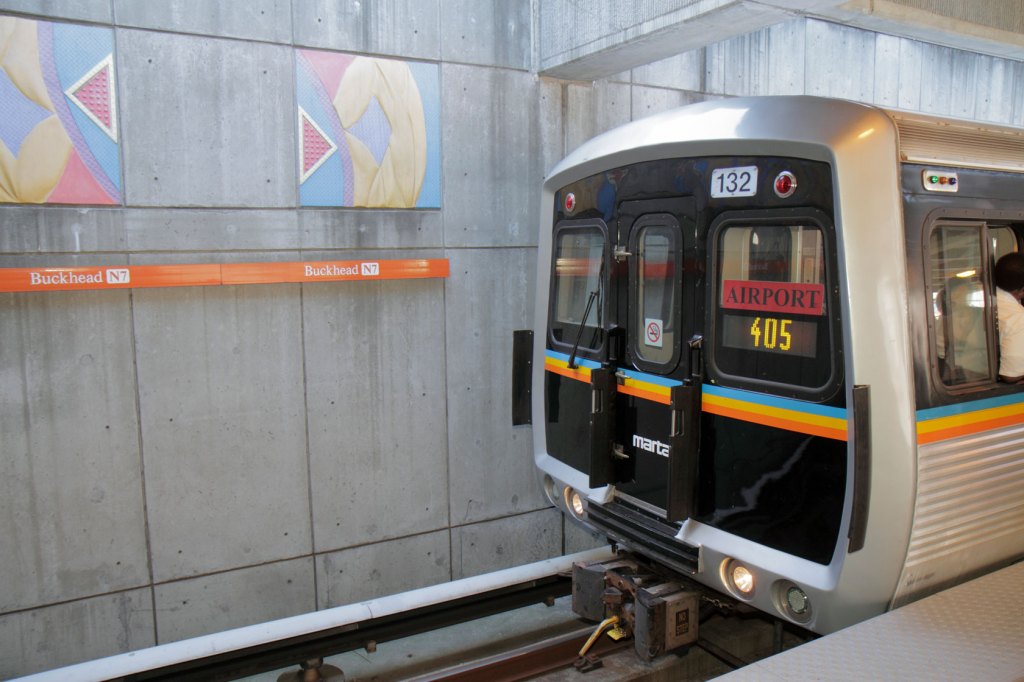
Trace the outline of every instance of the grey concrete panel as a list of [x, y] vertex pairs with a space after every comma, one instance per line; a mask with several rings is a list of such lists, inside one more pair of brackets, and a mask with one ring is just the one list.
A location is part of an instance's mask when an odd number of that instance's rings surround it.
[[603, 132], [610, 130], [631, 120], [631, 89], [629, 85], [601, 81], [591, 86], [569, 84], [566, 88], [566, 155], [588, 140]]
[[532, 326], [536, 253], [530, 249], [455, 250], [449, 252], [452, 274], [446, 289], [450, 495], [452, 524], [461, 524], [547, 507], [533, 464], [531, 429], [512, 427], [511, 386], [512, 332]]
[[123, 213], [129, 251], [225, 251], [295, 249], [299, 247], [299, 235], [298, 218], [294, 210], [254, 210], [128, 209]]
[[632, 69], [632, 84], [696, 91], [703, 91], [703, 86], [705, 53], [703, 49], [693, 50], [646, 65]]
[[118, 70], [121, 102], [126, 205], [154, 206], [255, 207], [291, 207], [297, 202], [297, 163], [293, 52], [290, 48], [257, 43], [130, 30], [117, 31]]
[[800, 18], [778, 24], [767, 29], [769, 54], [768, 56], [767, 87], [762, 89], [766, 94], [779, 95], [797, 95], [804, 94], [806, 62], [806, 22]]
[[445, 64], [442, 68], [442, 122], [445, 154], [443, 159], [445, 240], [446, 246], [516, 246], [536, 244], [536, 222], [539, 209], [540, 188], [545, 168], [539, 142], [552, 136], [541, 134], [537, 117], [539, 87], [537, 78], [525, 73]]
[[766, 29], [709, 45], [706, 49], [706, 89], [710, 93], [734, 96], [752, 96], [768, 94], [769, 81], [769, 56], [770, 34]]
[[597, 2], [549, 2], [539, 4], [539, 56], [541, 72], [559, 78], [586, 80], [605, 78], [622, 70], [648, 64], [716, 42], [747, 34], [787, 19], [811, 5], [838, 4], [840, 0], [789, 3], [783, 8], [760, 2], [667, 0], [639, 3], [625, 3], [604, 0]]
[[848, 99], [863, 102], [871, 102], [873, 97], [875, 68], [874, 62], [876, 34], [861, 30], [819, 21], [808, 21], [807, 25], [805, 94]]
[[441, 5], [441, 25], [443, 29], [441, 41], [441, 56], [444, 61], [474, 64], [527, 70], [531, 64], [531, 37], [532, 29], [531, 0], [507, 0], [503, 2], [483, 3], [476, 0], [445, 0]]
[[315, 607], [314, 567], [312, 556], [288, 561], [278, 562], [154, 586], [158, 638], [161, 644], [314, 611]]
[[0, 0], [0, 13], [6, 11], [30, 14], [48, 18], [91, 21], [101, 23], [111, 23], [111, 0]]
[[64, 252], [79, 253], [101, 251], [120, 251], [125, 248], [124, 215], [121, 209], [8, 206], [0, 210], [0, 253], [45, 253]]
[[1014, 83], [1024, 83], [1024, 63], [990, 57], [978, 57], [983, 62], [979, 73], [983, 74], [978, 84], [976, 115], [979, 120], [990, 121], [1008, 125], [1013, 121]]
[[924, 63], [928, 66], [922, 71], [922, 95], [921, 106], [922, 110], [932, 114], [964, 118], [973, 116], [976, 78], [970, 78], [972, 56], [957, 52], [949, 48], [935, 46], [925, 44], [923, 52]]
[[445, 530], [343, 550], [316, 556], [318, 608], [323, 609], [350, 604], [379, 597], [446, 582], [451, 579], [449, 531]]
[[113, 0], [114, 15], [117, 25], [178, 32], [258, 40], [272, 42], [291, 43], [291, 0], [248, 0], [244, 2], [196, 2], [192, 0]]
[[902, 39], [900, 45], [898, 108], [909, 110], [919, 110], [921, 105], [922, 87], [922, 77], [924, 69], [924, 44], [912, 40]]
[[[149, 577], [146, 544], [132, 354], [129, 297], [127, 290], [0, 294], [0, 525], [0, 613], [144, 585]], [[0, 266], [32, 266], [31, 258], [0, 259]]]
[[874, 91], [872, 103], [885, 107], [897, 108], [899, 104], [900, 82], [900, 55], [902, 39], [892, 36], [878, 35], [876, 39], [875, 54], [875, 68]]
[[377, 282], [353, 282], [304, 285], [303, 298], [308, 421], [315, 545], [318, 552], [445, 528], [448, 522], [447, 439], [445, 424], [444, 283], [439, 279]]
[[298, 0], [293, 2], [295, 45], [324, 48], [333, 50], [436, 60], [440, 58], [439, 0]]
[[632, 98], [632, 114], [634, 120], [644, 118], [670, 109], [705, 100], [705, 96], [701, 94], [675, 90], [634, 86], [631, 90]]
[[429, 210], [402, 211], [373, 210], [303, 209], [299, 213], [301, 248], [308, 249], [414, 248], [437, 247], [443, 246], [443, 225], [441, 212]]
[[301, 303], [298, 284], [135, 290], [134, 297], [140, 404], [154, 578], [158, 582], [308, 554], [311, 548], [301, 343]]
[[[537, 118], [539, 123], [539, 155], [542, 162], [541, 171], [542, 177], [565, 156], [565, 139], [563, 101], [564, 88], [560, 82], [542, 78], [540, 82]], [[537, 243], [539, 226], [535, 219], [531, 232], [531, 243]]]
[[75, 601], [39, 609], [0, 616], [0, 679], [7, 679], [155, 645], [155, 641], [151, 594], [149, 589], [139, 589]]
[[553, 507], [533, 512], [460, 527], [452, 529], [452, 572], [453, 580], [491, 572], [505, 568], [526, 564], [562, 555], [562, 515]]
[[609, 542], [605, 536], [595, 531], [591, 531], [577, 523], [564, 517], [564, 554], [570, 554], [607, 546]]

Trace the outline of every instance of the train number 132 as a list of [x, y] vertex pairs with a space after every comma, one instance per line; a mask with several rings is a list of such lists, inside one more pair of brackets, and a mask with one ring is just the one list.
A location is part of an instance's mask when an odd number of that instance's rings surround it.
[[749, 331], [753, 341], [753, 349], [763, 348], [769, 350], [787, 351], [791, 349], [792, 338], [790, 328], [793, 320], [755, 317]]
[[755, 196], [757, 189], [758, 170], [757, 166], [721, 168], [712, 171], [710, 193], [711, 197], [732, 197]]

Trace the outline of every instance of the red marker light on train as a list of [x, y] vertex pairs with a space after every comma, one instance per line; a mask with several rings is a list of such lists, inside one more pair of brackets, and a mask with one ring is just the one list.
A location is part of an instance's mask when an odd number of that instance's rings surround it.
[[568, 193], [565, 197], [564, 205], [567, 213], [572, 213], [576, 206], [576, 199], [574, 193]]
[[777, 176], [774, 183], [774, 190], [777, 196], [781, 198], [786, 198], [792, 195], [795, 191], [797, 187], [797, 181], [794, 175], [788, 171], [782, 171]]

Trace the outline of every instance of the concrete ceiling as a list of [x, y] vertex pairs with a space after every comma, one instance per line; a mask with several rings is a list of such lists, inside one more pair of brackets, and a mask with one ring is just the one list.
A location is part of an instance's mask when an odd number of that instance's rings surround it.
[[1024, 61], [1024, 0], [838, 0], [636, 0], [627, 4], [618, 0], [545, 0], [539, 4], [538, 71], [543, 75], [571, 80], [595, 80], [799, 17], [810, 17], [955, 48]]

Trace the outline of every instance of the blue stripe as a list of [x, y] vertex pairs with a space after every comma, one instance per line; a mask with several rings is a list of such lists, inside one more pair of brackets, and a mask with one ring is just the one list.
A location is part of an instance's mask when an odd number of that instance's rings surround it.
[[924, 409], [916, 411], [916, 419], [920, 422], [973, 412], [988, 409], [1006, 406], [1024, 402], [1024, 394], [1011, 394], [1003, 396], [945, 406]]
[[675, 386], [682, 385], [681, 381], [621, 368], [620, 371], [627, 377], [633, 380], [654, 384], [671, 388]]
[[[577, 356], [575, 359], [575, 365], [585, 367], [589, 369], [600, 369], [600, 363]], [[569, 355], [560, 353], [549, 349], [546, 349], [546, 356], [568, 363]]]
[[746, 391], [705, 384], [702, 392], [717, 396], [766, 406], [839, 419], [847, 419], [847, 409], [838, 408]]

